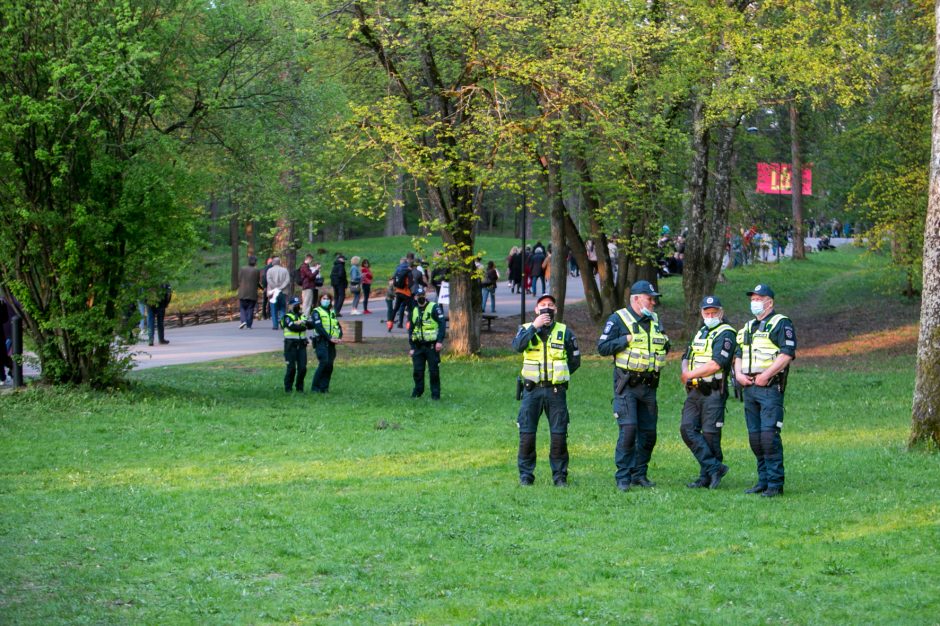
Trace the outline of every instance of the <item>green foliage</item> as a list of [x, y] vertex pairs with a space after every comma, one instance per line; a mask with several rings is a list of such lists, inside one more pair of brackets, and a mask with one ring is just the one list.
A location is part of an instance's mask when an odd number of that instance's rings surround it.
[[279, 88], [266, 83], [276, 71], [277, 54], [253, 56], [271, 40], [264, 35], [264, 12], [237, 11], [235, 2], [216, 8], [197, 1], [124, 1], [63, 3], [41, 0], [29, 4], [3, 1], [0, 46], [0, 245], [11, 253], [0, 258], [0, 279], [22, 304], [27, 314], [26, 327], [35, 344], [46, 381], [106, 385], [120, 375], [133, 303], [172, 274], [180, 258], [194, 247], [199, 194], [207, 179], [206, 137], [221, 140], [223, 125], [214, 115], [232, 108], [245, 108], [274, 100]]

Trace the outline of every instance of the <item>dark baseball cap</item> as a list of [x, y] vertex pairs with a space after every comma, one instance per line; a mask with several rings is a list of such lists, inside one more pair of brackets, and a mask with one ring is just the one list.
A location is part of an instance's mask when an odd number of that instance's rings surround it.
[[555, 297], [548, 293], [543, 293], [542, 295], [537, 298], [536, 303], [537, 305], [542, 302], [542, 301], [548, 299], [549, 301], [550, 299], [553, 304], [557, 304]]
[[747, 292], [747, 296], [756, 295], [763, 296], [773, 298], [775, 297], [775, 293], [769, 285], [763, 284], [757, 284], [754, 289]]
[[293, 296], [289, 301], [289, 305], [294, 306], [292, 305], [297, 305], [301, 303], [301, 299], [297, 296]]
[[704, 297], [700, 305], [700, 309], [711, 308], [722, 308], [722, 305], [719, 299], [715, 296], [710, 295], [705, 297]]
[[416, 297], [420, 295], [426, 295], [426, 290], [423, 286], [419, 285], [415, 287], [413, 294]]
[[630, 292], [631, 295], [639, 295], [643, 294], [657, 297], [661, 295], [659, 292], [657, 292], [650, 282], [645, 280], [636, 281], [631, 287]]

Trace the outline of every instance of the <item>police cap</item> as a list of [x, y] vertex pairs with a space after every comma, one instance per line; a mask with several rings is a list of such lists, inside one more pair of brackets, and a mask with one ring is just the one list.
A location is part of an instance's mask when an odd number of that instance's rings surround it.
[[658, 292], [657, 292], [650, 282], [645, 280], [636, 281], [631, 287], [630, 292], [631, 295], [648, 295], [656, 297], [662, 295]]
[[754, 289], [747, 292], [747, 296], [756, 295], [763, 296], [767, 297], [774, 298], [775, 296], [774, 292], [770, 286], [765, 284], [759, 284], [754, 287]]
[[719, 299], [716, 296], [710, 295], [702, 299], [700, 306], [700, 309], [711, 308], [722, 308], [722, 305]]

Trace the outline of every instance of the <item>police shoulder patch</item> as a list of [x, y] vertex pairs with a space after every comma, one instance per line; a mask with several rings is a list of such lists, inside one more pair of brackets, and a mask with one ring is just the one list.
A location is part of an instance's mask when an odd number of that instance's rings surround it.
[[733, 344], [731, 340], [732, 339], [726, 338], [723, 343], [723, 350], [726, 351], [730, 351], [732, 347]]
[[787, 338], [792, 338], [794, 334], [793, 329], [793, 328], [789, 326], [785, 328], [785, 334]]
[[613, 327], [614, 323], [613, 321], [608, 321], [606, 324], [603, 332], [605, 335], [608, 334]]

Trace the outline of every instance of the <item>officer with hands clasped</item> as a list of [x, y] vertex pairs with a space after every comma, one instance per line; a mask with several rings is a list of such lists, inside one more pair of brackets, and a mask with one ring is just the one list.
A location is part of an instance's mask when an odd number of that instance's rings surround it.
[[332, 299], [330, 295], [323, 293], [320, 300], [320, 305], [313, 310], [311, 315], [314, 334], [314, 348], [319, 363], [314, 375], [311, 391], [317, 393], [328, 393], [330, 382], [336, 357], [336, 344], [342, 343], [342, 328], [338, 322], [336, 314], [332, 307]]
[[660, 295], [648, 281], [642, 280], [633, 284], [630, 291], [630, 305], [617, 311], [609, 318], [597, 343], [597, 349], [601, 355], [614, 357], [614, 388], [613, 407], [619, 430], [618, 440], [615, 450], [616, 482], [618, 490], [627, 491], [633, 485], [644, 487], [656, 486], [647, 476], [648, 466], [656, 441], [658, 413], [657, 394], [660, 372], [669, 348], [669, 341], [653, 310]]
[[686, 486], [690, 488], [717, 488], [722, 478], [728, 471], [728, 466], [722, 463], [721, 437], [728, 391], [728, 378], [735, 352], [736, 331], [723, 318], [723, 310], [720, 300], [714, 296], [706, 296], [702, 301], [700, 307], [704, 325], [697, 331], [683, 357], [681, 379], [687, 390], [687, 396], [682, 410], [680, 432], [682, 438], [700, 465], [700, 477]]
[[744, 410], [750, 446], [757, 460], [758, 482], [745, 493], [759, 493], [765, 497], [774, 497], [783, 494], [784, 480], [783, 447], [780, 434], [784, 417], [784, 395], [790, 363], [795, 357], [797, 340], [791, 319], [774, 311], [774, 292], [768, 285], [760, 284], [748, 293], [751, 313], [755, 316], [737, 333], [737, 347], [734, 363], [736, 381], [743, 389]]
[[284, 381], [285, 392], [290, 393], [294, 387], [298, 393], [302, 393], [307, 369], [307, 353], [306, 349], [307, 341], [306, 331], [314, 325], [303, 316], [301, 308], [301, 299], [295, 296], [289, 302], [290, 311], [280, 320], [284, 335], [284, 354], [286, 365], [286, 371]]
[[415, 305], [411, 312], [411, 322], [409, 336], [409, 354], [412, 358], [414, 386], [411, 397], [417, 398], [423, 395], [425, 384], [425, 362], [430, 375], [431, 399], [440, 400], [440, 351], [442, 350], [446, 327], [446, 323], [442, 307], [439, 304], [428, 302], [425, 287], [418, 284], [414, 291]]
[[543, 411], [548, 415], [551, 438], [549, 458], [554, 485], [566, 488], [569, 457], [567, 446], [567, 431], [569, 416], [566, 400], [566, 392], [570, 375], [579, 368], [581, 360], [580, 351], [574, 334], [564, 324], [553, 321], [557, 309], [554, 297], [544, 293], [536, 302], [534, 322], [521, 325], [512, 342], [512, 349], [523, 354], [521, 404], [517, 421], [519, 432], [518, 466], [521, 486], [533, 485], [536, 462], [536, 437], [538, 422]]

